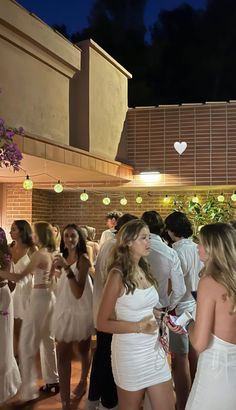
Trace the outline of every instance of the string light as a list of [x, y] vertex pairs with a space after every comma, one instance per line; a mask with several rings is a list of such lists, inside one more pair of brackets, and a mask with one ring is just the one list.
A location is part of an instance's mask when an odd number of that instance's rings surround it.
[[192, 202], [195, 203], [199, 203], [199, 199], [197, 195], [195, 194], [192, 198]]
[[140, 195], [139, 193], [136, 198], [136, 202], [137, 204], [141, 204], [143, 201], [143, 199]]
[[82, 200], [80, 201], [86, 202], [88, 200], [89, 196], [86, 191], [85, 189], [82, 194], [81, 192], [80, 199]]
[[163, 200], [164, 204], [166, 204], [166, 205], [170, 203], [171, 198], [166, 194]]
[[127, 201], [126, 197], [124, 197], [120, 199], [120, 204], [123, 206], [127, 205], [128, 201]]
[[57, 184], [54, 185], [54, 188], [53, 188], [56, 193], [61, 193], [63, 190], [63, 186], [60, 182], [60, 180], [58, 180]]
[[236, 192], [235, 190], [231, 197], [231, 200], [235, 202], [236, 200]]
[[110, 204], [111, 200], [107, 195], [102, 199], [103, 204], [107, 206], [108, 205]]
[[26, 190], [31, 190], [33, 187], [33, 182], [29, 177], [29, 175], [27, 175], [26, 178], [23, 183], [23, 188]]
[[221, 193], [217, 198], [218, 202], [224, 202], [224, 198], [225, 200], [223, 193]]

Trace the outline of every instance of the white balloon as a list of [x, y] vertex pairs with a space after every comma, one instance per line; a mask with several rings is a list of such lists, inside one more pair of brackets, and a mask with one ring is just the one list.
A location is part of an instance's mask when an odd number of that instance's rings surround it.
[[187, 147], [187, 143], [184, 141], [180, 142], [175, 142], [174, 145], [175, 150], [179, 153], [180, 156], [184, 151], [185, 151]]

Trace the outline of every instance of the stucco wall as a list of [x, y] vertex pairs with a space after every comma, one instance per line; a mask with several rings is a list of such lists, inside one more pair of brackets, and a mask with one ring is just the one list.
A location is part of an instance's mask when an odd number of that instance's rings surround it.
[[80, 68], [80, 50], [74, 46], [41, 21], [11, 0], [5, 0], [0, 3], [0, 13], [1, 17], [0, 24], [0, 87], [2, 91], [0, 98], [0, 114], [10, 126], [23, 126], [27, 133], [51, 139], [57, 143], [69, 144], [69, 87], [70, 79]]
[[[132, 76], [125, 69], [92, 40], [88, 40], [78, 43], [82, 51], [81, 73], [76, 80], [74, 86], [78, 93], [77, 96], [78, 101], [76, 109], [73, 114], [77, 113], [78, 121], [77, 127], [74, 129], [72, 142], [76, 147], [84, 149], [88, 148], [91, 153], [112, 160], [116, 159], [125, 161], [125, 154], [117, 156], [121, 144], [128, 104], [128, 80]], [[79, 117], [81, 122], [88, 119], [83, 129], [79, 129]]]

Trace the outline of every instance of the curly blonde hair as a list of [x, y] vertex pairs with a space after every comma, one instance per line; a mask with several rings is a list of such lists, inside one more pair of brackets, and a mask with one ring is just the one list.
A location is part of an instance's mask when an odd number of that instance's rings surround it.
[[216, 223], [212, 224], [206, 225], [200, 230], [200, 241], [204, 248], [207, 255], [207, 259], [202, 274], [204, 276], [210, 276], [217, 282], [224, 286], [227, 292], [227, 296], [232, 300], [232, 314], [236, 312], [236, 231], [230, 224], [220, 223]]
[[[139, 235], [141, 230], [148, 227], [144, 221], [139, 219], [135, 219], [130, 221], [123, 225], [116, 236], [117, 240], [113, 250], [112, 257], [112, 262], [109, 267], [109, 271], [115, 269], [120, 270], [121, 274], [122, 281], [126, 289], [126, 293], [133, 293], [138, 286], [137, 280], [136, 279], [137, 271], [135, 271], [135, 263], [130, 245], [131, 242], [137, 239]], [[141, 257], [139, 261], [139, 265], [145, 274], [147, 280], [153, 285], [157, 288], [157, 284], [154, 278], [151, 274], [149, 265], [145, 258]]]

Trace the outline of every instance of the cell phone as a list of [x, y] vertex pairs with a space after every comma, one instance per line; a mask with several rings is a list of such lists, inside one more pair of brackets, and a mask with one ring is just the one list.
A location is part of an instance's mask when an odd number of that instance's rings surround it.
[[191, 291], [191, 293], [194, 299], [197, 300], [197, 291]]

